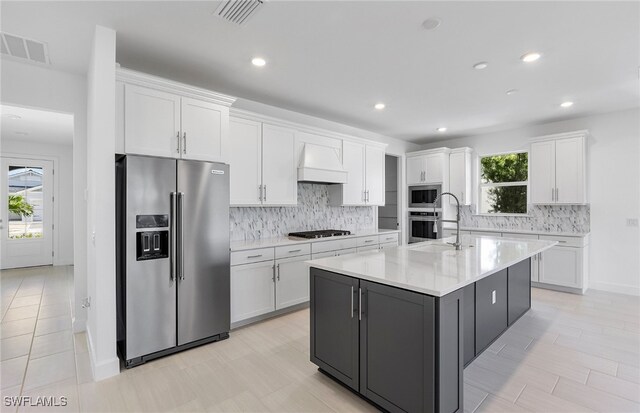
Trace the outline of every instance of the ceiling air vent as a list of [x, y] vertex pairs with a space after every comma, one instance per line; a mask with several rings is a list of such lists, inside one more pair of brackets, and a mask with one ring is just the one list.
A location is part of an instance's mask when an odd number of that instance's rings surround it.
[[232, 23], [240, 25], [244, 24], [251, 17], [263, 6], [265, 0], [226, 0], [228, 1], [223, 1], [214, 14]]
[[0, 33], [1, 49], [1, 53], [12, 57], [40, 64], [49, 64], [48, 49], [45, 43], [6, 33]]

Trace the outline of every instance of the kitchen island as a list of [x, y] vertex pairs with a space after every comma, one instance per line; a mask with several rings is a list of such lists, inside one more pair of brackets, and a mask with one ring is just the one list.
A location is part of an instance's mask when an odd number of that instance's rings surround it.
[[463, 236], [463, 249], [459, 252], [443, 241], [431, 241], [374, 252], [368, 252], [308, 261], [310, 267], [311, 317], [311, 361], [324, 372], [375, 404], [389, 411], [424, 412], [463, 412], [463, 369], [530, 308], [530, 258], [554, 245], [555, 241], [503, 239], [495, 237]]

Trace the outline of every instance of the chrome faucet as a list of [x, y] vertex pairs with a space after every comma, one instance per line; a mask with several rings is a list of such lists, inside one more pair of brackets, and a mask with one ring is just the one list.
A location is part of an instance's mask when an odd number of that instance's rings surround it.
[[433, 209], [435, 214], [435, 206], [440, 198], [444, 195], [449, 195], [453, 197], [456, 201], [457, 205], [457, 211], [456, 220], [447, 220], [441, 219], [441, 222], [451, 222], [449, 223], [456, 222], [456, 241], [452, 243], [448, 241], [448, 244], [454, 246], [457, 251], [462, 250], [462, 245], [460, 239], [460, 204], [457, 196], [452, 193], [448, 192], [444, 192], [439, 195], [436, 198], [433, 202]]

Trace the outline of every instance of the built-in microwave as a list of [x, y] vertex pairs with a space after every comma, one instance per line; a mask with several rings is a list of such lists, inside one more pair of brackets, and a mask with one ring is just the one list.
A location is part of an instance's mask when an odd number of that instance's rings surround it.
[[408, 193], [409, 198], [408, 203], [408, 208], [440, 208], [441, 204], [440, 198], [442, 186], [439, 183], [434, 185], [425, 185], [409, 186]]
[[442, 237], [442, 222], [440, 218], [440, 212], [423, 212], [411, 211], [408, 216], [409, 236], [409, 243], [412, 243], [426, 241], [434, 239], [438, 239]]

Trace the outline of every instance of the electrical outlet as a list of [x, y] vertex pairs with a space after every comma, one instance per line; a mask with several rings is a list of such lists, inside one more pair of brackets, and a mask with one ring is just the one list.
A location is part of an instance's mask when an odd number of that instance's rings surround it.
[[638, 218], [627, 218], [626, 223], [627, 226], [630, 227], [637, 227], [639, 226], [639, 222]]
[[496, 290], [493, 290], [492, 293], [492, 304], [495, 304], [496, 302]]

